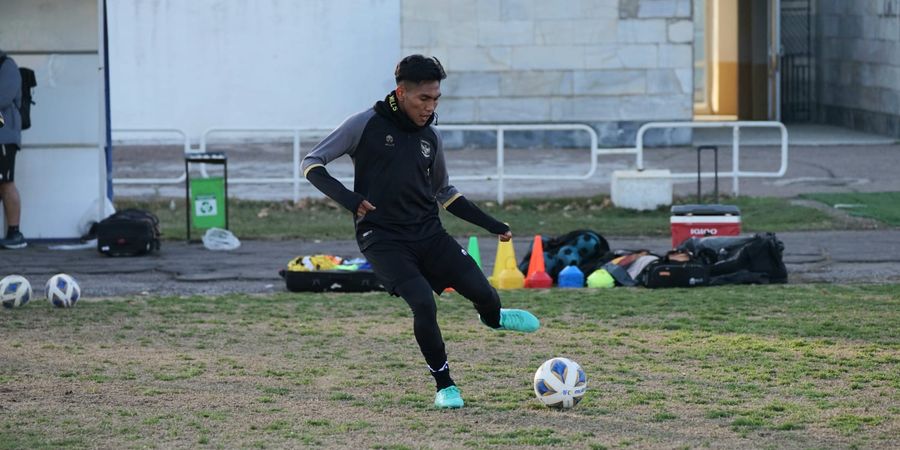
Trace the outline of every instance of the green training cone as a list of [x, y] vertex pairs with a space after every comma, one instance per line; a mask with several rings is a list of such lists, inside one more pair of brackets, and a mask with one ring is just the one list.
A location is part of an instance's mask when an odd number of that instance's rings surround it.
[[479, 268], [481, 269], [482, 265], [480, 256], [480, 252], [477, 237], [475, 236], [470, 236], [468, 244], [468, 248], [467, 251], [469, 255], [473, 258]]

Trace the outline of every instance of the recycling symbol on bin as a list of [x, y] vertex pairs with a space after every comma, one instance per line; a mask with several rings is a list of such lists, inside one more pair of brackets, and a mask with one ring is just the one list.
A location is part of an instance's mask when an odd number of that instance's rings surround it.
[[217, 204], [215, 196], [204, 196], [202, 197], [197, 197], [195, 201], [195, 215], [199, 217], [202, 216], [213, 216], [217, 215]]

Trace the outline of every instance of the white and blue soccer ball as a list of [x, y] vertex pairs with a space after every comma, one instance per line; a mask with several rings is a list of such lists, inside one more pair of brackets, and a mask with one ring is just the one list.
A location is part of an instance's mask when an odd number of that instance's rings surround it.
[[74, 306], [81, 296], [80, 287], [74, 278], [69, 275], [64, 273], [60, 273], [53, 276], [49, 279], [45, 287], [46, 296], [48, 300], [53, 306], [66, 308]]
[[0, 302], [4, 308], [12, 308], [25, 305], [29, 302], [32, 296], [32, 289], [28, 280], [22, 276], [18, 275], [9, 275], [0, 280]]
[[585, 372], [578, 363], [563, 357], [556, 357], [545, 362], [536, 370], [534, 377], [534, 391], [538, 399], [545, 405], [552, 408], [571, 408], [578, 404], [583, 397], [587, 388]]

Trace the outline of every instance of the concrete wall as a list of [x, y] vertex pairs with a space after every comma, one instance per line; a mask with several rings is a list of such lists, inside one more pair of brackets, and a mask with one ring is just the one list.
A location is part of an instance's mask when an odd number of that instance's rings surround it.
[[[635, 133], [640, 124], [648, 121], [692, 119], [693, 24], [690, 0], [464, 0], [440, 3], [427, 0], [402, 0], [402, 54], [419, 53], [436, 56], [444, 62], [449, 76], [443, 86], [444, 98], [439, 108], [440, 121], [447, 123], [510, 122], [573, 122], [590, 124], [599, 131], [603, 145], [633, 145]], [[542, 146], [539, 133], [525, 139]], [[666, 136], [683, 141], [687, 131]]]
[[900, 137], [900, 0], [859, 0], [851, 2], [843, 0], [818, 0], [817, 27], [818, 66], [817, 71], [818, 79], [819, 121], [892, 136]]

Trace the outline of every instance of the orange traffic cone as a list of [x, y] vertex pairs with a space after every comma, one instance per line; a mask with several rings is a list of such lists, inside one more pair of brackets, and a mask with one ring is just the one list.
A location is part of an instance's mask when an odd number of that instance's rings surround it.
[[525, 279], [524, 288], [548, 288], [552, 287], [553, 280], [547, 273], [545, 269], [544, 252], [543, 254], [542, 241], [540, 235], [536, 235], [534, 241], [529, 263], [528, 273]]

